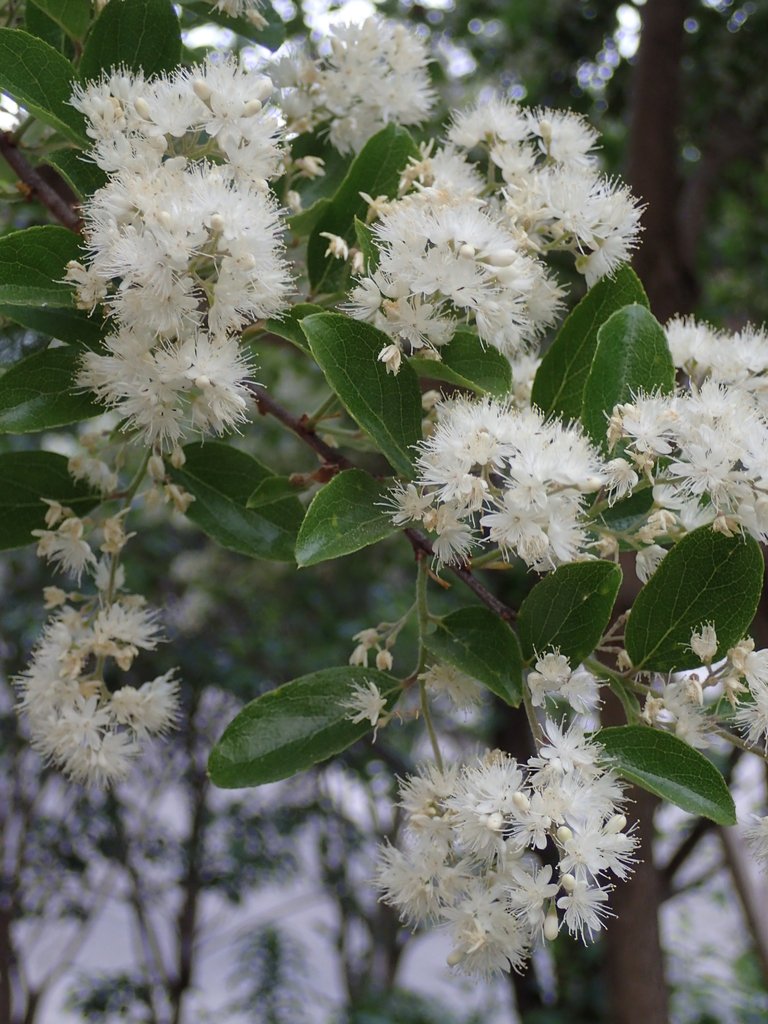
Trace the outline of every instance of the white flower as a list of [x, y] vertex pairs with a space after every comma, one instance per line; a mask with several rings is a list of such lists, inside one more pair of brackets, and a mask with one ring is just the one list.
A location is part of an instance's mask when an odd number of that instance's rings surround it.
[[368, 680], [364, 683], [355, 683], [350, 692], [350, 696], [339, 704], [341, 708], [348, 709], [347, 719], [356, 724], [367, 720], [374, 729], [374, 734], [385, 715], [387, 700], [374, 682]]
[[706, 665], [710, 663], [715, 656], [718, 646], [717, 636], [714, 623], [709, 622], [701, 625], [701, 628], [692, 630], [690, 645], [692, 652], [701, 659], [702, 663]]
[[520, 970], [527, 956], [530, 943], [530, 933], [527, 927], [507, 910], [504, 890], [500, 885], [496, 889], [477, 883], [468, 888], [466, 897], [454, 906], [445, 908], [441, 916], [450, 926], [453, 949], [448, 958], [449, 965], [455, 966], [463, 973], [488, 979], [497, 971]]
[[445, 693], [457, 709], [466, 709], [481, 703], [483, 696], [483, 690], [477, 680], [453, 666], [445, 663], [431, 665], [419, 678], [423, 681], [427, 688], [439, 695]]
[[577, 936], [584, 942], [591, 941], [596, 933], [603, 928], [605, 918], [614, 916], [606, 905], [611, 887], [602, 887], [590, 884], [585, 880], [576, 878], [572, 891], [556, 900], [558, 908], [565, 911], [564, 916], [565, 923], [572, 935]]
[[761, 817], [756, 815], [751, 815], [752, 823], [742, 830], [742, 834], [748, 845], [755, 859], [763, 870], [768, 869], [768, 816]]

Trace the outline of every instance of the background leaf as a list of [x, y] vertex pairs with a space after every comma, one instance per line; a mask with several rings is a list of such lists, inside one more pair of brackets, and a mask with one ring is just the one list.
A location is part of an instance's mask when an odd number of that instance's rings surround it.
[[603, 323], [598, 332], [596, 350], [585, 386], [581, 419], [587, 431], [596, 443], [607, 446], [606, 436], [609, 416], [616, 405], [630, 400], [637, 391], [671, 393], [675, 384], [675, 369], [663, 328], [645, 306], [636, 303], [624, 307], [614, 313]]
[[33, 542], [32, 529], [45, 529], [45, 517], [48, 507], [42, 499], [56, 500], [70, 508], [80, 517], [99, 503], [99, 497], [91, 493], [87, 486], [73, 480], [67, 469], [67, 457], [42, 450], [0, 454], [0, 549], [16, 548]]
[[105, 332], [105, 324], [99, 315], [88, 316], [85, 312], [71, 308], [52, 307], [48, 308], [39, 308], [29, 305], [20, 305], [0, 304], [0, 317], [5, 317], [34, 331], [68, 343], [79, 344], [92, 348], [98, 345]]
[[88, 36], [80, 63], [80, 75], [83, 80], [98, 78], [102, 71], [121, 65], [133, 71], [143, 71], [146, 76], [173, 69], [181, 59], [181, 30], [179, 20], [170, 0], [111, 0], [99, 15]]
[[48, 306], [68, 307], [73, 305], [73, 293], [72, 286], [62, 281], [68, 261], [82, 256], [78, 236], [63, 227], [47, 225], [32, 227], [10, 233], [0, 238], [0, 303], [13, 305]]
[[300, 303], [293, 306], [281, 319], [271, 318], [266, 321], [266, 329], [276, 335], [289, 341], [306, 353], [310, 353], [309, 345], [305, 334], [301, 326], [301, 321], [306, 317], [316, 313], [322, 313], [326, 311], [324, 307], [309, 303]]
[[309, 342], [311, 350], [331, 386], [355, 421], [370, 436], [399, 474], [412, 476], [412, 448], [421, 438], [422, 409], [417, 376], [405, 361], [397, 375], [389, 374], [377, 357], [383, 346], [389, 343], [389, 338], [370, 325], [339, 314], [325, 313], [307, 317], [302, 322], [302, 328]]
[[734, 803], [723, 776], [706, 757], [672, 734], [645, 726], [621, 726], [602, 729], [593, 738], [603, 746], [615, 770], [626, 779], [693, 814], [708, 818], [720, 825], [729, 826], [737, 824]]
[[508, 704], [517, 708], [522, 700], [522, 656], [517, 638], [510, 628], [490, 610], [480, 606], [470, 606], [451, 613], [444, 618], [436, 630], [425, 638], [425, 646], [435, 660], [449, 663], [484, 685]]
[[89, 28], [93, 8], [90, 0], [34, 0], [36, 6], [43, 11], [64, 30], [71, 39], [78, 41], [83, 39]]
[[88, 393], [84, 393], [73, 381], [79, 365], [80, 353], [74, 348], [60, 347], [34, 354], [11, 367], [0, 379], [0, 433], [23, 433], [36, 432], [80, 421], [103, 413], [105, 408]]
[[440, 348], [441, 361], [416, 357], [408, 360], [419, 376], [446, 382], [499, 398], [506, 396], [512, 388], [512, 371], [509, 361], [497, 350], [490, 346], [484, 346], [473, 331], [459, 329], [448, 344]]
[[667, 554], [656, 571], [637, 596], [627, 623], [625, 645], [634, 666], [660, 671], [698, 667], [701, 662], [689, 648], [692, 630], [711, 620], [715, 625], [719, 646], [714, 660], [720, 658], [746, 634], [755, 614], [763, 585], [764, 563], [760, 547], [750, 536], [727, 537], [704, 525], [683, 537]]
[[297, 529], [303, 517], [303, 508], [297, 498], [285, 498], [256, 511], [247, 508], [247, 500], [259, 483], [274, 474], [251, 456], [227, 444], [207, 441], [203, 444], [186, 446], [184, 450], [186, 461], [183, 468], [172, 471], [172, 478], [196, 498], [187, 511], [186, 516], [221, 546], [251, 557], [283, 561], [292, 561]]
[[622, 577], [621, 569], [613, 563], [605, 561], [591, 561], [562, 566], [536, 584], [521, 605], [518, 621], [519, 636], [524, 657], [529, 661], [550, 647], [558, 647], [574, 669], [594, 650], [609, 622]]
[[406, 129], [390, 124], [371, 138], [352, 162], [344, 179], [311, 233], [307, 250], [307, 267], [310, 282], [314, 292], [335, 291], [348, 273], [347, 264], [325, 255], [329, 241], [320, 235], [322, 231], [342, 236], [350, 246], [356, 241], [355, 218], [365, 220], [367, 204], [359, 192], [365, 192], [373, 197], [384, 195], [391, 197], [396, 195], [401, 173], [411, 156], [418, 157], [419, 152], [410, 134]]
[[599, 328], [615, 311], [631, 303], [649, 304], [638, 277], [628, 265], [622, 265], [612, 278], [606, 277], [596, 283], [567, 317], [554, 341], [544, 356], [535, 377], [532, 392], [532, 403], [546, 413], [561, 415], [567, 419], [577, 419], [582, 411], [584, 390], [596, 348]]
[[382, 506], [388, 494], [389, 485], [387, 481], [378, 481], [359, 469], [350, 469], [340, 473], [329, 481], [314, 497], [299, 530], [296, 548], [296, 560], [301, 567], [349, 554], [381, 540], [395, 532], [396, 528]]
[[347, 748], [371, 731], [370, 721], [354, 723], [347, 717], [349, 711], [340, 705], [350, 697], [354, 687], [374, 683], [393, 705], [401, 690], [400, 683], [392, 677], [373, 669], [345, 666], [319, 671], [292, 681], [254, 700], [243, 709], [229, 725], [211, 753], [208, 768], [211, 779], [218, 786], [228, 788], [258, 785], [289, 777]]
[[80, 146], [88, 146], [84, 119], [69, 103], [75, 76], [74, 68], [65, 57], [46, 42], [19, 29], [0, 28], [0, 88], [11, 96], [32, 114], [61, 132]]

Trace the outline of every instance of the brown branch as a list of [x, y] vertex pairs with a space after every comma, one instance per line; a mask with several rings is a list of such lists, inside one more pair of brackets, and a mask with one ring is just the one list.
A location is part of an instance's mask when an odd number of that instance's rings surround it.
[[24, 193], [28, 198], [34, 196], [48, 209], [61, 224], [73, 231], [79, 233], [83, 230], [80, 216], [72, 206], [44, 177], [40, 172], [30, 164], [18, 147], [11, 132], [1, 132], [0, 137], [0, 153], [15, 172], [25, 187]]
[[[252, 388], [260, 412], [264, 415], [271, 415], [284, 425], [320, 456], [324, 463], [342, 469], [356, 468], [350, 460], [322, 440], [311, 427], [307, 426], [305, 418], [296, 418], [270, 396], [261, 385]], [[486, 606], [505, 621], [515, 620], [517, 612], [499, 600], [467, 567], [447, 565], [446, 569], [465, 584]], [[408, 528], [402, 531], [408, 539], [417, 555], [434, 555], [430, 540], [417, 530]]]

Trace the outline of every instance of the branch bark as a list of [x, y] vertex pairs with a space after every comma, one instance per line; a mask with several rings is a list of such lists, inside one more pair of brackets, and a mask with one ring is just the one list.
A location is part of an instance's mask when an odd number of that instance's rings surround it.
[[75, 207], [35, 168], [28, 161], [19, 148], [11, 132], [2, 132], [0, 136], [0, 153], [26, 187], [27, 197], [34, 197], [51, 212], [62, 225], [79, 234], [82, 230], [82, 221]]

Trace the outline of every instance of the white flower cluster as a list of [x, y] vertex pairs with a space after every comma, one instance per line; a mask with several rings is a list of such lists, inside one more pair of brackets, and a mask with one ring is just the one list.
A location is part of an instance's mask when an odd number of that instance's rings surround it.
[[255, 28], [259, 29], [264, 27], [266, 23], [264, 16], [260, 13], [260, 9], [263, 5], [260, 0], [216, 0], [211, 5], [211, 9], [225, 14], [231, 17], [243, 16], [251, 22]]
[[589, 714], [594, 711], [599, 701], [599, 683], [595, 676], [582, 665], [572, 670], [568, 659], [560, 653], [560, 648], [554, 648], [539, 655], [532, 672], [528, 674], [527, 683], [531, 696], [531, 702], [534, 707], [545, 707], [547, 700], [558, 700], [567, 702], [573, 710], [580, 714]]
[[[554, 940], [561, 925], [586, 942], [595, 936], [608, 914], [609, 872], [624, 880], [630, 871], [637, 842], [622, 811], [622, 786], [615, 775], [598, 764], [602, 749], [573, 724], [568, 730], [550, 720], [545, 723], [545, 740], [538, 755], [524, 764], [497, 750], [472, 763], [440, 771], [433, 764], [401, 783], [400, 801], [405, 813], [405, 848], [382, 847], [376, 880], [384, 900], [396, 908], [408, 926], [441, 923], [450, 933], [454, 947], [447, 961], [465, 974], [486, 977], [500, 971], [521, 970], [532, 948], [544, 939]], [[543, 863], [543, 859], [557, 860], [557, 871]]]
[[154, 650], [162, 637], [155, 613], [147, 609], [143, 596], [123, 592], [124, 576], [118, 558], [128, 538], [124, 531], [122, 515], [111, 517], [102, 524], [101, 559], [85, 538], [85, 522], [57, 503], [50, 501], [46, 521], [47, 529], [33, 531], [39, 538], [38, 553], [72, 575], [79, 585], [84, 570], [93, 578], [96, 593], [90, 596], [53, 587], [45, 588], [46, 607], [53, 612], [33, 653], [29, 668], [16, 680], [20, 708], [24, 713], [30, 729], [32, 745], [49, 761], [77, 782], [104, 786], [126, 777], [145, 737], [172, 729], [178, 714], [178, 683], [172, 670], [137, 688], [129, 685], [110, 690], [105, 681], [105, 669], [114, 663], [114, 672], [127, 672], [141, 650]]
[[291, 285], [280, 242], [279, 210], [267, 190], [267, 179], [281, 172], [279, 114], [265, 103], [273, 89], [270, 79], [230, 59], [210, 59], [205, 64], [152, 79], [120, 71], [76, 89], [73, 104], [87, 117], [95, 162], [110, 175], [108, 183], [90, 198], [83, 209], [88, 264], [70, 263], [68, 277], [77, 287], [79, 304], [86, 309], [104, 301], [118, 328], [105, 342], [108, 354], [88, 353], [78, 381], [125, 415], [128, 428], [140, 430], [146, 443], [173, 450], [188, 429], [226, 431], [244, 419], [250, 363], [231, 336], [250, 321], [280, 313]]
[[428, 58], [423, 41], [403, 25], [372, 17], [361, 23], [335, 26], [326, 41], [326, 52], [317, 57], [302, 49], [289, 50], [276, 58], [269, 72], [281, 90], [280, 105], [286, 117], [289, 131], [301, 134], [319, 127], [326, 128], [331, 144], [342, 153], [358, 152], [368, 139], [391, 122], [403, 125], [417, 125], [427, 118], [435, 101], [427, 70]]
[[488, 541], [499, 546], [506, 558], [517, 554], [530, 566], [541, 571], [588, 557], [592, 538], [582, 521], [587, 496], [613, 484], [615, 466], [603, 463], [598, 453], [577, 425], [567, 426], [558, 421], [548, 421], [535, 409], [516, 410], [509, 404], [488, 398], [478, 401], [462, 397], [445, 401], [437, 407], [437, 424], [429, 437], [420, 444], [415, 484], [399, 485], [393, 494], [396, 525], [417, 521], [434, 534], [433, 549], [438, 561], [446, 563], [464, 561], [481, 539], [480, 530]]
[[448, 134], [450, 142], [469, 153], [479, 147], [502, 178], [497, 199], [501, 215], [522, 249], [535, 254], [558, 250], [574, 253], [576, 270], [585, 275], [588, 286], [626, 262], [637, 242], [641, 209], [627, 187], [600, 174], [593, 152], [598, 134], [583, 118], [573, 112], [548, 109], [527, 109], [501, 96], [454, 115]]
[[424, 349], [434, 354], [452, 338], [458, 326], [475, 325], [480, 340], [511, 356], [555, 322], [562, 294], [541, 263], [519, 251], [517, 241], [490, 211], [471, 199], [446, 199], [443, 190], [432, 189], [421, 192], [416, 203], [408, 197], [389, 205], [372, 229], [379, 249], [379, 265], [372, 274], [362, 277], [350, 293], [349, 310], [353, 316], [369, 321], [392, 338], [394, 345], [384, 348], [380, 357], [391, 371], [398, 371], [400, 351], [412, 352]]

